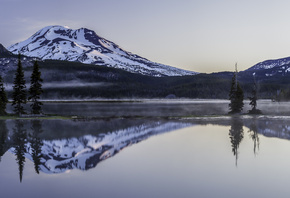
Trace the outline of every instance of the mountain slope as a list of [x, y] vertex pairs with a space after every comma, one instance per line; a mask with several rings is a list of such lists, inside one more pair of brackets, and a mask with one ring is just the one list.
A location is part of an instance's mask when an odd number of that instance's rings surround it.
[[[276, 59], [263, 61], [259, 63], [258, 63], [244, 71], [242, 71], [242, 75], [247, 78], [253, 76], [253, 75], [260, 80], [264, 80], [268, 79], [268, 81], [270, 77], [279, 78], [283, 76], [287, 77], [288, 76], [290, 75], [290, 57], [285, 57], [287, 58]], [[283, 81], [281, 80], [280, 80], [281, 82]]]
[[284, 65], [286, 65], [290, 63], [290, 57], [287, 57], [285, 58], [270, 60], [263, 61], [259, 63], [258, 63], [255, 65], [246, 70], [247, 71], [255, 70], [268, 69], [272, 69], [276, 67], [280, 67]]
[[[8, 71], [13, 71], [16, 69], [18, 62], [18, 55], [16, 55], [7, 50], [0, 42], [0, 69], [1, 75], [6, 75]], [[34, 59], [34, 58], [23, 56], [21, 56], [21, 60], [23, 67], [32, 66], [32, 62]]]
[[13, 57], [16, 55], [14, 55], [9, 51], [0, 43], [0, 58], [4, 58]]
[[180, 69], [153, 62], [139, 56], [126, 51], [120, 48], [118, 45], [99, 36], [94, 31], [84, 28], [74, 30], [60, 26], [49, 26], [42, 29], [26, 40], [9, 47], [8, 50], [15, 54], [21, 53], [22, 54], [31, 57], [37, 57], [43, 60], [49, 59], [82, 62], [82, 63], [100, 65], [122, 69], [134, 73], [140, 73], [144, 75], [157, 76], [157, 77], [164, 76], [174, 76], [193, 75], [197, 73]]

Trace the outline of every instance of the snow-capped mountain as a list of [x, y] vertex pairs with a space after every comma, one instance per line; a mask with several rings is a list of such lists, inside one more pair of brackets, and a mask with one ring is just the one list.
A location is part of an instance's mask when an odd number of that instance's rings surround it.
[[286, 57], [286, 58], [277, 59], [273, 60], [268, 60], [258, 63], [255, 65], [244, 71], [243, 73], [257, 76], [258, 77], [261, 79], [266, 77], [266, 78], [274, 76], [289, 76], [290, 74], [290, 57]]
[[134, 54], [121, 49], [118, 45], [99, 36], [94, 31], [84, 28], [75, 30], [60, 26], [49, 26], [42, 29], [26, 40], [22, 42], [12, 45], [7, 49], [14, 54], [20, 53], [30, 57], [37, 57], [43, 60], [50, 59], [72, 61], [82, 62], [82, 63], [99, 65], [118, 68], [134, 73], [140, 73], [144, 75], [157, 76], [174, 76], [193, 75], [197, 72], [188, 71], [153, 62]]
[[255, 65], [246, 70], [247, 71], [256, 70], [267, 69], [271, 69], [276, 67], [280, 67], [284, 65], [286, 65], [290, 63], [290, 57], [286, 57], [286, 58], [277, 59], [273, 60], [268, 60], [258, 63]]

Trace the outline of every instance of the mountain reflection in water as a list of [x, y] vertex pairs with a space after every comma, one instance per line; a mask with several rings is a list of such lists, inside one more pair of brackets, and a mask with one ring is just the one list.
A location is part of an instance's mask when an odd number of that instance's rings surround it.
[[[0, 146], [1, 156], [8, 150], [15, 154], [19, 169], [20, 182], [22, 178], [26, 157], [34, 162], [36, 174], [40, 171], [50, 174], [55, 173], [61, 173], [73, 169], [87, 170], [93, 168], [101, 161], [113, 156], [124, 148], [137, 143], [155, 135], [164, 133], [191, 125], [190, 123], [161, 121], [145, 121], [141, 122], [137, 121], [137, 125], [131, 125], [131, 123], [125, 123], [126, 128], [122, 124], [123, 120], [85, 121], [72, 121], [68, 120], [64, 121], [58, 120], [54, 121], [44, 120], [33, 120], [29, 121], [23, 120], [17, 120], [15, 121], [9, 120], [6, 127], [6, 121], [0, 121], [1, 127], [0, 131], [1, 142]], [[98, 127], [105, 123], [111, 125], [110, 129], [115, 128], [115, 130], [109, 130], [105, 132], [98, 133]], [[51, 130], [52, 127], [58, 127], [56, 131]], [[87, 132], [93, 128], [95, 128], [95, 132]], [[12, 128], [12, 135], [7, 128]], [[82, 128], [74, 127], [76, 125], [80, 125]], [[117, 125], [114, 128], [112, 123]], [[81, 130], [82, 132], [75, 130]]]
[[93, 120], [89, 121], [83, 120], [76, 121], [68, 120], [0, 120], [0, 159], [8, 151], [14, 154], [18, 165], [20, 182], [22, 179], [26, 158], [34, 162], [34, 168], [36, 173], [43, 172], [49, 174], [62, 173], [73, 169], [88, 170], [95, 167], [100, 162], [108, 158], [113, 156], [125, 148], [154, 136], [194, 125], [209, 125], [229, 126], [228, 133], [232, 151], [237, 166], [238, 162], [239, 146], [245, 137], [253, 139], [253, 152], [256, 154], [260, 146], [259, 135], [263, 135], [267, 137], [273, 137], [285, 139], [290, 139], [290, 127], [288, 124], [289, 119], [280, 119], [273, 117], [226, 117], [222, 118], [215, 118], [179, 120], [151, 119], [119, 119]]

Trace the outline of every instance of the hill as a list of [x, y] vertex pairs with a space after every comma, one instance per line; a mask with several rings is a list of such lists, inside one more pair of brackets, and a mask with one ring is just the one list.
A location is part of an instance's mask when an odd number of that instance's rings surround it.
[[85, 63], [86, 64], [90, 64], [98, 66], [103, 66], [121, 69], [133, 73], [137, 73], [145, 75], [158, 77], [165, 76], [176, 76], [193, 75], [197, 72], [188, 71], [154, 62], [132, 53], [124, 50], [116, 44], [98, 35], [92, 30], [86, 28], [82, 28], [75, 30], [61, 26], [49, 26], [40, 30], [26, 40], [13, 45], [8, 48], [9, 51], [15, 54], [21, 53], [22, 54], [29, 57], [36, 57], [42, 60], [60, 60]]

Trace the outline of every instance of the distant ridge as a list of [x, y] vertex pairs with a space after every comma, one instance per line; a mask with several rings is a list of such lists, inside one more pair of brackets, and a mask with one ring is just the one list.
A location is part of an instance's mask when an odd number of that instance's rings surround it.
[[50, 59], [59, 60], [74, 61], [89, 64], [93, 64], [122, 69], [134, 73], [139, 73], [145, 75], [160, 77], [163, 76], [178, 76], [193, 75], [197, 74], [196, 72], [188, 71], [150, 61], [137, 55], [124, 50], [114, 43], [99, 36], [93, 31], [85, 28], [81, 28], [76, 30], [61, 26], [49, 26], [40, 30], [25, 41], [15, 44], [9, 47], [8, 50], [14, 54], [20, 53], [27, 56], [40, 58], [42, 60]]
[[286, 58], [275, 59], [271, 60], [266, 60], [258, 63], [246, 70], [246, 71], [255, 70], [267, 69], [271, 69], [275, 67], [278, 67], [289, 64], [290, 62], [290, 57], [286, 57]]

